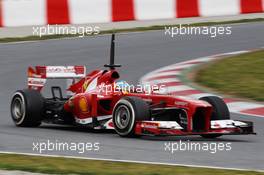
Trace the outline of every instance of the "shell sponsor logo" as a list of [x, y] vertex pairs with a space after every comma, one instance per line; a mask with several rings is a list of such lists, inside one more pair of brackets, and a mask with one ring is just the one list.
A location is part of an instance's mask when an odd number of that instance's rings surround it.
[[79, 103], [79, 107], [82, 113], [83, 112], [89, 112], [87, 99], [83, 96], [83, 97], [80, 98]]

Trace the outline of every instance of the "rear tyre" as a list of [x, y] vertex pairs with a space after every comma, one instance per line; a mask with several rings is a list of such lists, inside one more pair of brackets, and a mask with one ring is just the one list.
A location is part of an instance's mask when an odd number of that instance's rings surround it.
[[113, 111], [113, 121], [114, 127], [118, 135], [122, 137], [135, 137], [135, 131], [136, 121], [150, 120], [150, 111], [149, 106], [145, 101], [140, 98], [136, 97], [122, 97], [116, 104]]
[[26, 90], [19, 90], [15, 92], [12, 98], [11, 105], [11, 116], [16, 126], [23, 127], [36, 127], [40, 125], [44, 111], [44, 99], [40, 93], [39, 91], [28, 89], [24, 89]]
[[[203, 97], [199, 99], [207, 102], [212, 105], [213, 109], [212, 115], [211, 116], [210, 121], [213, 120], [229, 120], [230, 118], [230, 113], [228, 108], [225, 102], [220, 98], [216, 96], [206, 96], [208, 97]], [[222, 136], [221, 134], [210, 134], [208, 135], [201, 135], [202, 137], [207, 138], [216, 138]]]

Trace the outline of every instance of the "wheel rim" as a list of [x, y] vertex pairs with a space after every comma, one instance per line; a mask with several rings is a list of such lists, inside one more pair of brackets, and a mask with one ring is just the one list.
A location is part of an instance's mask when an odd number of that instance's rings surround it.
[[116, 116], [115, 114], [116, 124], [119, 129], [124, 129], [129, 126], [129, 125], [131, 118], [131, 114], [128, 107], [124, 105], [120, 105], [116, 110]]
[[13, 118], [17, 121], [21, 119], [24, 115], [25, 111], [25, 106], [22, 99], [19, 97], [15, 97], [14, 101], [13, 99], [12, 108], [12, 114]]

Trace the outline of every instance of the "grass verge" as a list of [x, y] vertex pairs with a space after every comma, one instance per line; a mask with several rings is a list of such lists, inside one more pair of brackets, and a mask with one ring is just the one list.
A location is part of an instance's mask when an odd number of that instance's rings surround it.
[[195, 81], [200, 84], [214, 89], [224, 94], [247, 98], [259, 101], [264, 101], [264, 50], [256, 51], [235, 56], [220, 60], [207, 65], [199, 70], [194, 78]]
[[172, 175], [176, 174], [187, 175], [212, 175], [210, 174], [219, 175], [264, 175], [264, 173], [260, 172], [248, 171], [226, 170], [222, 170], [205, 168], [194, 168], [177, 166], [155, 165], [144, 164], [134, 163], [125, 163], [105, 161], [88, 160], [69, 158], [40, 157], [36, 156], [32, 156], [9, 154], [0, 154], [0, 169], [11, 170], [20, 170], [24, 171], [33, 172], [55, 174], [64, 174], [97, 175], [132, 175], [136, 174], [147, 175]]
[[[25, 41], [33, 41], [44, 40], [53, 39], [66, 38], [77, 37], [81, 35], [75, 34], [66, 34], [64, 35], [45, 35], [41, 37], [37, 36], [18, 37], [6, 38], [0, 38], [0, 43], [16, 42]], [[139, 27], [123, 29], [117, 29], [113, 30], [101, 31], [100, 34], [109, 34], [114, 32], [116, 33], [133, 32], [146, 31], [159, 30], [163, 30], [165, 26], [168, 27], [178, 27], [181, 25], [155, 25], [157, 26], [143, 27]], [[194, 23], [189, 25], [185, 24], [181, 26], [198, 26], [211, 26], [218, 25], [235, 24], [240, 23], [259, 22], [263, 22], [264, 20], [264, 18], [258, 18], [254, 19], [246, 19], [229, 21], [219, 22], [210, 22], [198, 23]], [[93, 35], [84, 35], [87, 36], [95, 36]]]

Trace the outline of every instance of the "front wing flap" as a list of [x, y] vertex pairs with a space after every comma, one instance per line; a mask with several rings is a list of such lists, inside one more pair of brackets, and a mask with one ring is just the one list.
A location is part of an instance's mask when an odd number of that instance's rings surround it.
[[137, 122], [135, 130], [136, 135], [168, 135], [166, 136], [175, 135], [202, 135], [211, 134], [232, 135], [254, 134], [256, 134], [253, 130], [253, 123], [248, 121], [226, 120], [214, 120], [216, 121], [211, 121], [211, 125], [209, 130], [198, 132], [186, 131], [175, 121], [143, 121]]

